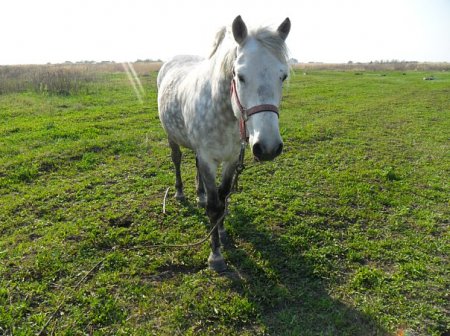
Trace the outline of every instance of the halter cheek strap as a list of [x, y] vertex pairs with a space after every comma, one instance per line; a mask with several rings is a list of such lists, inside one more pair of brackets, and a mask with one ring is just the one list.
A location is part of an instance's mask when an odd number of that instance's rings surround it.
[[231, 84], [230, 95], [235, 97], [235, 100], [238, 106], [241, 113], [239, 120], [241, 140], [247, 142], [248, 140], [246, 129], [246, 122], [250, 116], [262, 112], [273, 112], [279, 117], [278, 107], [274, 105], [269, 104], [265, 104], [259, 105], [246, 109], [241, 103], [236, 87], [236, 82], [233, 77]]

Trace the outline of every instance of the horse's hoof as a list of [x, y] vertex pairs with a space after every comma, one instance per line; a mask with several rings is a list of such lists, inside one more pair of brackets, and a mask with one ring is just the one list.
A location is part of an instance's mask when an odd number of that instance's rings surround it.
[[175, 196], [174, 196], [176, 200], [182, 202], [186, 201], [186, 198], [183, 192], [178, 192], [178, 190], [175, 194]]
[[206, 208], [207, 204], [207, 200], [206, 195], [201, 195], [197, 197], [197, 204], [199, 208]]
[[227, 266], [222, 256], [223, 255], [216, 255], [212, 253], [211, 253], [208, 259], [208, 264], [210, 269], [218, 273], [222, 273], [223, 272], [227, 269]]

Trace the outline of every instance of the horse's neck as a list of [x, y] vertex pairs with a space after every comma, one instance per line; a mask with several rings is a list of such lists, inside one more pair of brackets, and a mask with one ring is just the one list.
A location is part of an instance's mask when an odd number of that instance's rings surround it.
[[231, 80], [226, 77], [222, 77], [212, 83], [212, 88], [211, 92], [212, 96], [212, 100], [215, 108], [214, 109], [222, 115], [224, 116], [223, 122], [227, 122], [234, 123], [236, 120], [232, 109], [230, 91]]
[[225, 96], [230, 97], [231, 76], [222, 76], [215, 79], [214, 80], [215, 84], [214, 82], [213, 88], [214, 86], [213, 93], [214, 97], [212, 98], [220, 98]]
[[220, 51], [211, 59], [212, 89], [212, 99], [215, 101], [220, 101], [223, 108], [229, 110], [232, 115], [231, 99], [230, 98], [230, 89], [232, 78], [232, 65], [231, 60], [226, 58], [223, 54], [221, 56]]

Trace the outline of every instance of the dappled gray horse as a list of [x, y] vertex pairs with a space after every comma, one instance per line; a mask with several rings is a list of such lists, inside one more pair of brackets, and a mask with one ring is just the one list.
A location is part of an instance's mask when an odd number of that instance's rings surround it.
[[[199, 204], [205, 206], [212, 228], [221, 220], [211, 234], [211, 252], [208, 260], [210, 268], [220, 272], [225, 269], [226, 265], [220, 251], [220, 242], [226, 238], [223, 222], [225, 199], [230, 191], [234, 173], [237, 166], [242, 141], [248, 141], [255, 159], [259, 161], [272, 160], [282, 152], [283, 145], [278, 126], [278, 108], [282, 94], [282, 83], [287, 77], [289, 71], [285, 41], [289, 33], [291, 24], [288, 18], [275, 30], [264, 27], [249, 32], [242, 18], [238, 15], [232, 23], [231, 31], [224, 27], [217, 33], [212, 52], [207, 60], [196, 56], [178, 56], [163, 65], [158, 76], [158, 98], [159, 116], [167, 135], [176, 172], [176, 192], [175, 197], [179, 200], [185, 200], [180, 170], [181, 156], [180, 146], [190, 148], [196, 153], [197, 167], [197, 192]], [[221, 184], [218, 189], [215, 182], [218, 166], [223, 163]]]

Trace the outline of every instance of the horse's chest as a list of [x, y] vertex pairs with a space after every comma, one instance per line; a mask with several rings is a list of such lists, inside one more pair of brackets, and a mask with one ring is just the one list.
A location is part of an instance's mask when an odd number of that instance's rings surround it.
[[[198, 113], [196, 118], [189, 130], [191, 136], [196, 139], [197, 147], [198, 150], [206, 151], [217, 160], [222, 161], [226, 161], [232, 159], [239, 151], [239, 129], [237, 121], [234, 117], [230, 118], [228, 111], [219, 109], [212, 108], [208, 113]], [[225, 106], [217, 105], [222, 108]]]

